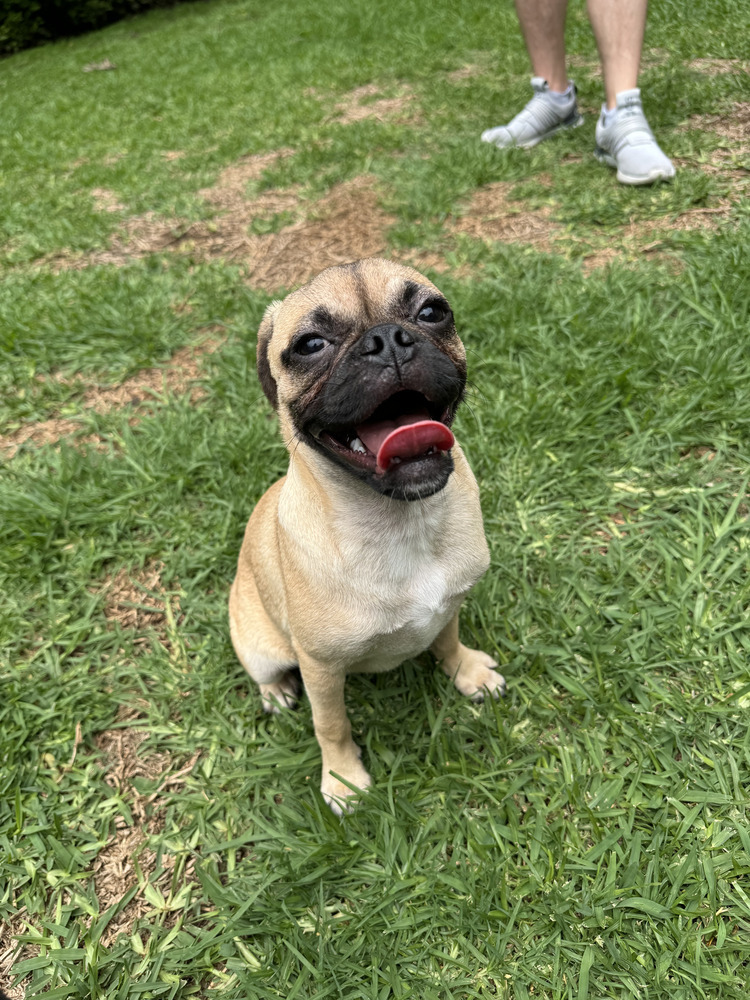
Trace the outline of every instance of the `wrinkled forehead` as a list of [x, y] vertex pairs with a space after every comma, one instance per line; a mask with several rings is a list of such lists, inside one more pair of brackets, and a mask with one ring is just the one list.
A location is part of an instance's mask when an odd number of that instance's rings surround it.
[[278, 324], [286, 330], [296, 329], [323, 307], [332, 318], [349, 326], [370, 326], [390, 319], [396, 313], [435, 295], [442, 296], [438, 289], [426, 278], [414, 269], [396, 263], [372, 259], [329, 268], [319, 274], [307, 285], [291, 294], [283, 303], [278, 316]]

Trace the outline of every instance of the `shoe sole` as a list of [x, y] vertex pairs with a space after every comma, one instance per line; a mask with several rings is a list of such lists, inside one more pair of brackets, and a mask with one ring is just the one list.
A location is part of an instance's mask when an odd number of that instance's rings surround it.
[[561, 131], [572, 128], [576, 128], [583, 124], [584, 118], [579, 112], [574, 120], [564, 122], [541, 135], [527, 140], [523, 142], [518, 142], [505, 146], [499, 145], [491, 140], [481, 140], [496, 146], [499, 149], [507, 149], [520, 148], [525, 149], [532, 148]]
[[617, 162], [613, 156], [601, 147], [597, 146], [594, 152], [597, 159], [601, 162], [612, 168], [617, 169], [617, 179], [620, 183], [633, 186], [643, 186], [652, 184], [661, 181], [669, 181], [674, 177], [675, 173], [674, 168], [671, 173], [666, 173], [663, 169], [657, 168], [648, 175], [630, 175], [622, 172], [617, 166]]

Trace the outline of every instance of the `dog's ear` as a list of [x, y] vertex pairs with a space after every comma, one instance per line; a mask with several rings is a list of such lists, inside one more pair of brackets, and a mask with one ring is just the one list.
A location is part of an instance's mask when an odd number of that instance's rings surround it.
[[275, 316], [281, 304], [281, 300], [276, 300], [269, 305], [265, 312], [258, 331], [258, 339], [256, 356], [257, 360], [257, 371], [261, 387], [274, 408], [278, 409], [278, 396], [276, 383], [271, 373], [268, 357], [268, 346], [272, 335]]

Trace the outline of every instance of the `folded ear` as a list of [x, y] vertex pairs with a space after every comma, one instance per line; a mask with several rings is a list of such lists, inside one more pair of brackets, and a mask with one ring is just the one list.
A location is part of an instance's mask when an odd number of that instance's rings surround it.
[[266, 309], [258, 331], [258, 339], [256, 357], [257, 371], [261, 387], [274, 408], [278, 409], [278, 397], [276, 383], [271, 373], [268, 357], [268, 346], [272, 335], [275, 316], [281, 304], [281, 300], [275, 300]]

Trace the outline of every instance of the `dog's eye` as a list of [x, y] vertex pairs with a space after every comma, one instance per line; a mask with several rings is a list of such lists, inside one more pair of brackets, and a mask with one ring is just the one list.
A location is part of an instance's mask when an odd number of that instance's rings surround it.
[[325, 348], [326, 344], [325, 339], [316, 335], [307, 335], [299, 339], [294, 347], [295, 353], [305, 356], [317, 353]]
[[436, 301], [426, 303], [418, 313], [417, 318], [419, 321], [431, 324], [435, 324], [443, 322], [449, 314], [449, 309], [441, 302]]

